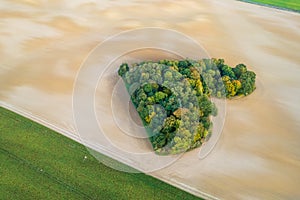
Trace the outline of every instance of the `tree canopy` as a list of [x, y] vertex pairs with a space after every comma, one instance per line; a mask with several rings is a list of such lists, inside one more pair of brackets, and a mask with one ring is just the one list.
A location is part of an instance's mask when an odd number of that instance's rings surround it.
[[212, 97], [217, 98], [231, 98], [241, 95], [245, 96], [251, 94], [255, 89], [255, 81], [256, 75], [253, 71], [248, 71], [244, 64], [239, 64], [234, 68], [225, 64], [223, 59], [214, 59], [191, 60], [192, 59], [178, 60], [163, 60], [156, 62], [152, 61], [137, 63], [130, 66], [124, 62], [119, 68], [118, 73], [122, 78], [129, 93], [133, 104], [138, 112], [149, 135], [149, 138], [155, 152], [161, 154], [175, 154], [195, 148], [201, 145], [210, 135], [212, 131], [212, 127], [211, 116], [217, 116], [217, 107], [211, 100]]

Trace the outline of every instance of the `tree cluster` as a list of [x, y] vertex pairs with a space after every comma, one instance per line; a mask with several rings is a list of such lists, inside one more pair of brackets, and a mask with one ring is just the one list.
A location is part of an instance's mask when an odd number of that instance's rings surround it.
[[223, 98], [227, 97], [230, 98], [239, 95], [249, 95], [255, 88], [255, 73], [247, 70], [246, 66], [242, 64], [237, 65], [234, 69], [224, 64], [224, 60], [220, 59], [213, 59], [191, 60], [187, 59], [185, 60], [162, 60], [158, 62], [145, 62], [134, 64], [129, 67], [128, 63], [123, 63], [118, 70], [118, 74], [122, 77], [131, 98], [132, 102], [140, 116], [149, 136], [149, 138], [155, 152], [161, 154], [175, 154], [189, 150], [199, 146], [208, 138], [212, 131], [212, 127], [211, 116], [217, 116], [217, 109], [215, 105], [211, 100], [212, 97]]

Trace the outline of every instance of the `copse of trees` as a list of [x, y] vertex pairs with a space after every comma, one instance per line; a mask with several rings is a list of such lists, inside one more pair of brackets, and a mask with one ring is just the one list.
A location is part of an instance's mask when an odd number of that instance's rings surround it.
[[236, 65], [237, 66], [233, 68], [228, 66], [224, 64], [224, 60], [223, 59], [215, 60], [217, 59], [212, 59], [217, 65], [217, 66], [220, 71], [225, 88], [226, 96], [229, 98], [242, 95], [246, 96], [252, 93], [256, 88], [255, 83], [256, 75], [253, 71], [248, 71], [246, 66], [244, 64], [240, 64]]
[[255, 88], [255, 73], [247, 70], [246, 65], [240, 64], [233, 68], [225, 64], [223, 59], [211, 59], [193, 60], [187, 59], [185, 60], [162, 60], [158, 62], [145, 62], [134, 64], [129, 67], [128, 63], [123, 63], [118, 70], [118, 74], [122, 77], [131, 98], [132, 102], [140, 116], [149, 136], [149, 138], [155, 152], [161, 154], [175, 154], [195, 148], [201, 145], [210, 135], [212, 131], [212, 127], [211, 116], [217, 116], [217, 109], [215, 105], [211, 100], [212, 97], [219, 98], [231, 98], [240, 95], [247, 95], [253, 92]]

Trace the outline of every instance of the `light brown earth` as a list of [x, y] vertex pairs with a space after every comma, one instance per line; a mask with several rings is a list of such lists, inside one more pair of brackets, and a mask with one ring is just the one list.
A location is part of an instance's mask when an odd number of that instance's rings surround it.
[[[77, 138], [72, 114], [72, 94], [74, 81], [81, 64], [91, 50], [100, 42], [108, 37], [121, 31], [145, 27], [157, 27], [175, 29], [193, 38], [204, 46], [211, 56], [224, 58], [231, 65], [243, 62], [257, 73], [257, 90], [248, 97], [227, 102], [227, 114], [221, 138], [209, 156], [202, 160], [197, 159], [198, 149], [187, 153], [172, 165], [152, 173], [156, 177], [199, 195], [207, 194], [221, 199], [300, 199], [300, 79], [300, 14], [267, 8], [231, 0], [146, 1], [123, 1], [53, 1], [49, 3], [45, 1], [3, 0], [0, 5], [0, 98], [1, 104], [35, 119], [65, 134]], [[128, 145], [121, 143], [126, 148], [142, 147], [141, 152], [149, 150], [149, 145], [145, 141]], [[108, 124], [104, 129], [111, 130], [109, 137], [119, 143], [119, 137]], [[105, 121], [100, 115], [97, 119]]]

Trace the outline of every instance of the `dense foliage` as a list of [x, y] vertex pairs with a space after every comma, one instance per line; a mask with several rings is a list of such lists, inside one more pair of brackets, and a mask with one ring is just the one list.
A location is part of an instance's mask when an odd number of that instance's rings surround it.
[[199, 146], [208, 138], [212, 131], [211, 116], [217, 115], [217, 109], [214, 103], [210, 99], [211, 97], [224, 98], [231, 98], [240, 95], [247, 95], [253, 92], [255, 88], [255, 73], [247, 70], [246, 65], [240, 64], [233, 68], [225, 64], [223, 59], [204, 59], [196, 61], [188, 60], [162, 60], [158, 62], [145, 62], [134, 64], [130, 67], [124, 62], [120, 67], [118, 73], [123, 79], [132, 101], [138, 112], [148, 133], [151, 143], [156, 153], [165, 154], [175, 154], [189, 150]]

